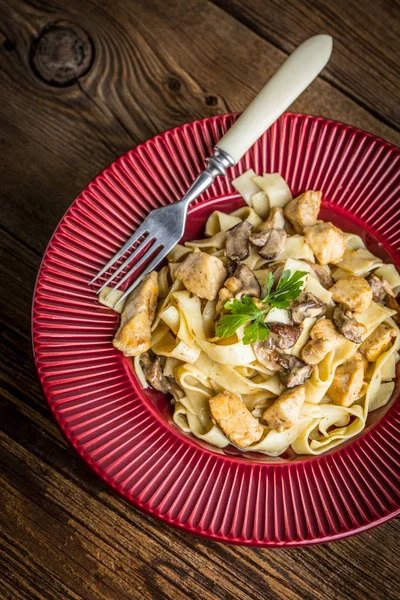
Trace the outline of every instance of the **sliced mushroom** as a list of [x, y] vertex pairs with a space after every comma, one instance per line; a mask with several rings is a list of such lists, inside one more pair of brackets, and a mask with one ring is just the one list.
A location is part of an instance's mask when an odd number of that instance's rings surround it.
[[291, 307], [291, 311], [292, 319], [294, 323], [299, 324], [303, 322], [305, 318], [312, 317], [316, 317], [325, 314], [327, 309], [327, 305], [321, 301], [314, 295], [311, 293], [305, 293], [301, 294], [297, 301], [293, 303]]
[[228, 259], [235, 260], [245, 260], [249, 255], [249, 237], [253, 227], [249, 222], [243, 221], [233, 227], [226, 232], [226, 255]]
[[258, 252], [260, 256], [264, 258], [268, 261], [273, 261], [284, 248], [286, 241], [287, 235], [285, 229], [271, 229], [264, 233], [260, 233], [259, 235], [267, 235], [266, 242], [263, 246]]
[[362, 337], [367, 332], [366, 327], [362, 324], [357, 322], [352, 313], [346, 309], [345, 305], [339, 304], [333, 309], [333, 320], [339, 332], [352, 342], [359, 344], [362, 342]]
[[400, 306], [395, 297], [391, 286], [385, 278], [376, 276], [377, 275], [372, 274], [367, 280], [371, 288], [373, 296], [373, 300], [383, 304], [389, 308], [396, 311], [394, 318], [397, 324], [400, 324]]
[[272, 341], [277, 348], [282, 349], [287, 349], [293, 347], [299, 338], [301, 333], [300, 328], [294, 326], [281, 323], [277, 322], [269, 322], [268, 325], [269, 330], [270, 328]]
[[140, 363], [147, 382], [150, 384], [152, 388], [163, 393], [167, 393], [171, 391], [171, 386], [168, 378], [163, 375], [162, 370], [160, 357], [156, 357], [148, 352], [144, 352], [140, 357]]
[[397, 324], [400, 325], [400, 306], [396, 299], [392, 296], [387, 295], [385, 301], [386, 306], [391, 309], [396, 311], [396, 315], [392, 316]]
[[257, 359], [262, 365], [274, 372], [280, 371], [281, 367], [277, 360], [280, 356], [276, 349], [270, 336], [263, 342], [258, 341], [253, 345], [253, 349]]
[[232, 271], [232, 264], [231, 262], [227, 272], [233, 274], [226, 280], [225, 285], [227, 289], [235, 294], [239, 293], [242, 295], [246, 294], [246, 295], [254, 297], [259, 297], [261, 293], [261, 287], [256, 277], [251, 269], [246, 265], [242, 263], [233, 263], [236, 268]]
[[394, 297], [392, 288], [389, 283], [385, 278], [381, 278], [373, 274], [367, 279], [367, 280], [371, 288], [373, 296], [373, 300], [376, 302], [384, 303], [387, 295]]
[[292, 388], [303, 384], [305, 380], [311, 376], [313, 371], [313, 367], [305, 363], [296, 357], [291, 355], [279, 354], [277, 361], [283, 369], [278, 373], [283, 384], [288, 388]]
[[311, 267], [312, 273], [319, 281], [324, 288], [328, 289], [333, 286], [333, 282], [332, 278], [326, 269], [322, 266], [309, 260], [302, 258], [301, 260], [307, 263]]

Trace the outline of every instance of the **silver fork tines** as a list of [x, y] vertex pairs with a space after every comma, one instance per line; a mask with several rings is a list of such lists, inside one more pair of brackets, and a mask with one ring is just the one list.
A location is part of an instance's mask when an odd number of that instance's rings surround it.
[[135, 249], [97, 290], [97, 294], [112, 283], [118, 275], [124, 271], [140, 254], [144, 250], [143, 254], [140, 258], [122, 277], [113, 289], [118, 289], [142, 266], [151, 259], [150, 263], [132, 284], [124, 292], [115, 305], [119, 304], [138, 286], [145, 276], [157, 266], [180, 240], [184, 232], [188, 205], [211, 185], [217, 175], [225, 175], [226, 168], [234, 164], [233, 159], [216, 147], [213, 157], [207, 160], [207, 168], [201, 172], [189, 190], [179, 202], [165, 206], [151, 212], [142, 224], [120, 249], [91, 281], [90, 285], [94, 283], [112, 267], [116, 264], [118, 260], [144, 236]]

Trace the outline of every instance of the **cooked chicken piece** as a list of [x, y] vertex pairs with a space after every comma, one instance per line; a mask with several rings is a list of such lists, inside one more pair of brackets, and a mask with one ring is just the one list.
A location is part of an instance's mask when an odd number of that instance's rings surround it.
[[259, 232], [271, 229], [283, 229], [285, 225], [285, 220], [282, 208], [278, 207], [273, 207], [270, 212], [268, 217], [257, 229]]
[[181, 281], [187, 290], [200, 297], [209, 300], [215, 299], [226, 278], [226, 271], [222, 261], [219, 258], [200, 251], [189, 254], [182, 263], [181, 262], [175, 272], [175, 278]]
[[397, 332], [392, 328], [384, 324], [381, 324], [364, 340], [359, 349], [366, 357], [369, 362], [375, 362], [381, 354], [389, 349], [393, 342]]
[[311, 340], [304, 346], [301, 352], [301, 356], [304, 362], [308, 364], [315, 365], [319, 363], [325, 357], [327, 353], [340, 347], [345, 342], [345, 338], [340, 334], [336, 330], [333, 323], [328, 318], [323, 318], [316, 323], [311, 330], [310, 333]]
[[299, 296], [297, 301], [292, 304], [291, 309], [291, 313], [292, 319], [294, 323], [299, 324], [303, 322], [305, 318], [312, 317], [316, 317], [325, 314], [327, 309], [327, 305], [318, 299], [316, 296], [311, 293], [304, 293]]
[[307, 240], [313, 252], [321, 265], [336, 264], [342, 260], [346, 249], [346, 241], [342, 231], [329, 222], [322, 223], [318, 223], [312, 227], [305, 227], [304, 232]]
[[332, 299], [337, 303], [341, 303], [350, 311], [358, 313], [363, 313], [370, 307], [372, 300], [372, 291], [367, 281], [362, 277], [351, 275], [342, 278], [338, 281], [335, 284], [330, 290], [332, 294]]
[[367, 333], [366, 327], [362, 324], [357, 322], [352, 313], [346, 309], [344, 305], [340, 304], [335, 306], [333, 313], [333, 320], [339, 332], [352, 342], [359, 344], [362, 342], [362, 337]]
[[163, 393], [167, 393], [171, 391], [171, 386], [168, 378], [163, 375], [161, 364], [161, 357], [157, 357], [148, 352], [144, 352], [140, 357], [140, 363], [147, 382], [149, 383], [152, 388]]
[[247, 408], [238, 395], [224, 391], [209, 399], [209, 405], [213, 421], [218, 425], [226, 436], [236, 445], [243, 448], [259, 440], [263, 433], [263, 427]]
[[311, 376], [314, 368], [310, 365], [306, 364], [294, 356], [283, 354], [279, 354], [277, 361], [284, 370], [280, 371], [279, 375], [282, 382], [287, 388], [292, 388], [303, 384], [305, 380]]
[[325, 267], [306, 259], [302, 258], [301, 260], [306, 263], [310, 265], [312, 274], [316, 277], [324, 288], [328, 289], [333, 286], [333, 282], [332, 278], [328, 272]]
[[387, 295], [394, 297], [393, 291], [388, 281], [384, 278], [379, 277], [373, 274], [368, 277], [367, 281], [371, 288], [373, 296], [373, 300], [376, 302], [384, 303]]
[[290, 325], [277, 322], [268, 322], [268, 327], [271, 332], [270, 336], [275, 347], [282, 349], [286, 349], [290, 348], [295, 345], [301, 334], [301, 329], [297, 327]]
[[333, 323], [330, 319], [326, 318], [322, 318], [315, 323], [310, 332], [310, 336], [312, 340], [325, 339], [330, 341], [333, 349], [337, 349], [344, 343], [345, 339], [341, 334], [337, 332]]
[[341, 406], [348, 407], [352, 405], [358, 398], [359, 393], [363, 384], [365, 369], [365, 365], [363, 357], [358, 351], [352, 358], [336, 368], [333, 381], [327, 392], [334, 404]]
[[274, 372], [280, 371], [281, 368], [277, 361], [279, 354], [276, 350], [270, 336], [263, 342], [258, 341], [252, 345], [252, 346], [257, 359], [262, 365]]
[[129, 295], [125, 303], [121, 318], [120, 326], [113, 340], [113, 345], [126, 356], [136, 356], [145, 352], [150, 348], [151, 342], [151, 327], [157, 306], [158, 294], [158, 273], [154, 271], [146, 276], [140, 286]]
[[225, 252], [228, 259], [235, 260], [245, 260], [249, 255], [249, 237], [253, 227], [249, 222], [243, 221], [233, 227], [226, 232], [226, 247]]
[[305, 390], [304, 386], [301, 386], [285, 391], [269, 408], [264, 411], [262, 418], [267, 424], [269, 428], [281, 432], [294, 426], [297, 422], [299, 418], [301, 408], [305, 400]]
[[284, 229], [273, 229], [269, 231], [269, 236], [267, 241], [263, 247], [258, 251], [259, 255], [264, 258], [268, 261], [274, 260], [283, 249], [284, 249], [287, 237], [287, 235]]
[[218, 294], [218, 301], [216, 307], [216, 313], [219, 314], [223, 314], [225, 306], [225, 305], [230, 299], [234, 297], [234, 294], [231, 292], [225, 287], [224, 287], [222, 288], [221, 288]]
[[251, 269], [247, 265], [240, 263], [236, 263], [236, 267], [232, 276], [227, 279], [224, 286], [230, 291], [236, 294], [240, 292], [241, 295], [246, 295], [254, 297], [259, 297], [261, 293], [261, 287], [256, 277]]
[[313, 366], [319, 364], [332, 349], [331, 344], [328, 340], [320, 339], [316, 340], [311, 340], [305, 345], [301, 351], [301, 356], [303, 361], [308, 364]]
[[302, 194], [288, 203], [284, 209], [284, 216], [289, 219], [297, 233], [302, 234], [305, 227], [313, 227], [316, 223], [321, 203], [322, 192], [310, 190]]

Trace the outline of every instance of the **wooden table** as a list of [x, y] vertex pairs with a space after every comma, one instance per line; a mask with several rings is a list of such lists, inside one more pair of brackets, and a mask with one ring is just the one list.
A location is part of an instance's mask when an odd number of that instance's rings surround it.
[[356, 537], [327, 545], [299, 549], [265, 550], [220, 545], [184, 534], [132, 508], [89, 471], [67, 445], [51, 417], [41, 393], [32, 360], [30, 336], [30, 306], [37, 269], [52, 231], [77, 194], [103, 167], [137, 143], [165, 129], [203, 116], [242, 110], [295, 45], [313, 33], [326, 32], [335, 36], [335, 52], [326, 71], [294, 105], [294, 110], [343, 120], [400, 145], [400, 93], [398, 85], [400, 3], [396, 0], [228, 0], [0, 0], [0, 34], [1, 242], [3, 259], [1, 265], [1, 366], [2, 376], [0, 458], [1, 535], [0, 592], [1, 599], [95, 600], [160, 599], [337, 599], [388, 600], [398, 598], [400, 582], [398, 564], [399, 522], [393, 521]]

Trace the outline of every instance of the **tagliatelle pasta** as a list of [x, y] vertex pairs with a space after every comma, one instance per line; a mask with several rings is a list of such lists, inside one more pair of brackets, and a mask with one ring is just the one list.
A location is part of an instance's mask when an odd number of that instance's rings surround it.
[[[126, 301], [114, 344], [133, 359], [135, 372], [143, 388], [150, 386], [172, 395], [173, 422], [182, 431], [218, 448], [234, 444], [241, 450], [279, 456], [290, 447], [297, 454], [321, 455], [363, 431], [369, 413], [386, 405], [392, 395], [400, 345], [399, 312], [394, 296], [400, 285], [400, 277], [394, 266], [385, 264], [365, 248], [361, 236], [341, 231], [332, 224], [318, 220], [321, 192], [308, 191], [293, 199], [287, 184], [279, 174], [257, 175], [250, 169], [232, 183], [248, 205], [230, 214], [219, 211], [212, 212], [205, 225], [205, 238], [177, 245], [167, 257], [168, 262], [151, 281], [147, 280]], [[140, 334], [140, 342], [148, 347], [146, 352], [136, 352], [136, 337]], [[135, 342], [130, 342], [128, 327], [135, 320]], [[121, 296], [115, 292], [106, 299], [108, 307]], [[279, 289], [288, 295], [284, 302], [280, 302]]]

